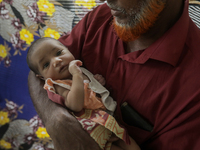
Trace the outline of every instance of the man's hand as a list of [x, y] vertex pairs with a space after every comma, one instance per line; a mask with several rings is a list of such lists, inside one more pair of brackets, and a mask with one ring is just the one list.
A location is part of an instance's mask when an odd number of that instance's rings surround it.
[[109, 142], [112, 142], [111, 149], [112, 150], [141, 150], [140, 148], [135, 141], [136, 140], [134, 140], [130, 137], [129, 136], [130, 140], [130, 145], [127, 145], [125, 142], [114, 135], [113, 134], [109, 140]]
[[69, 150], [67, 149], [74, 150], [100, 150], [99, 146], [97, 144], [81, 126], [77, 120], [64, 108], [48, 99], [47, 92], [43, 89], [44, 81], [41, 80], [37, 78], [33, 72], [31, 71], [29, 74], [28, 82], [30, 95], [32, 99], [35, 108], [39, 116], [42, 120], [47, 130], [47, 131], [52, 139], [54, 144], [55, 150]]
[[[113, 142], [113, 144], [115, 147], [119, 147], [123, 149], [124, 150], [141, 150], [139, 146], [137, 144], [131, 137], [130, 139], [131, 141], [130, 145], [128, 145], [122, 140], [121, 139], [115, 142]], [[116, 149], [112, 149], [112, 148], [111, 146], [111, 150], [114, 150]], [[116, 150], [118, 150], [117, 148]]]

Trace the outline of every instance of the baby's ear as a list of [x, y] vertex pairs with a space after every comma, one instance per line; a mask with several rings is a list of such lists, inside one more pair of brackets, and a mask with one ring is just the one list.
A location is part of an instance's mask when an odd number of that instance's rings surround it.
[[44, 80], [44, 77], [38, 74], [36, 74], [36, 78], [37, 77], [40, 79]]

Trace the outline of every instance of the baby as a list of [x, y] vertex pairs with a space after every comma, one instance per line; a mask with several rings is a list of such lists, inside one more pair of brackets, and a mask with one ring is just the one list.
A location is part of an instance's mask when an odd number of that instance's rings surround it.
[[[101, 149], [108, 150], [124, 150], [110, 142], [108, 142], [112, 134], [121, 140], [124, 145], [124, 149], [128, 150], [135, 141], [129, 137], [124, 128], [120, 127], [112, 115], [116, 107], [116, 102], [109, 96], [109, 92], [99, 83], [105, 84], [105, 80], [101, 75], [97, 75], [93, 76], [89, 71], [84, 68], [80, 67], [83, 63], [79, 60], [75, 60], [74, 56], [70, 52], [65, 46], [58, 41], [54, 39], [50, 38], [40, 38], [33, 43], [29, 49], [27, 56], [27, 62], [30, 69], [35, 73], [37, 77], [45, 81], [44, 87], [47, 91], [49, 98], [53, 101], [66, 107], [70, 110], [71, 114], [75, 116], [82, 126], [98, 144]], [[139, 150], [140, 148], [136, 146], [135, 150]], [[95, 95], [98, 94], [99, 96]]]

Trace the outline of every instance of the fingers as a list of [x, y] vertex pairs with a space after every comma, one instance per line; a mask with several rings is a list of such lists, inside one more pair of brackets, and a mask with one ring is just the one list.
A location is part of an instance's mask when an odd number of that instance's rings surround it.
[[73, 75], [77, 73], [82, 73], [81, 68], [80, 70], [79, 66], [82, 66], [82, 62], [79, 60], [74, 60], [70, 62], [69, 67], [69, 72]]
[[82, 62], [80, 60], [76, 60], [76, 65], [78, 66], [82, 66]]
[[125, 150], [121, 148], [113, 144], [112, 143], [111, 148], [110, 150]]
[[112, 143], [112, 144], [117, 146], [118, 147], [122, 148], [124, 150], [142, 150], [140, 148], [135, 141], [131, 138], [130, 139], [131, 142], [130, 145], [126, 144], [123, 140], [120, 139]]
[[98, 74], [97, 74], [95, 75], [94, 76], [94, 77], [100, 84], [104, 86], [106, 82], [104, 77], [102, 75]]
[[110, 142], [114, 142], [119, 140], [119, 138], [114, 134], [112, 134], [112, 135], [108, 141]]
[[74, 60], [70, 62], [70, 65], [73, 65], [82, 66], [82, 62], [79, 60]]

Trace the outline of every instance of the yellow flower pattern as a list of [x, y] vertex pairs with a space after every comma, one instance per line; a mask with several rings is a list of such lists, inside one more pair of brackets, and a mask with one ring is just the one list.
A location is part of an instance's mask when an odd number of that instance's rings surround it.
[[32, 33], [31, 33], [27, 30], [26, 29], [22, 29], [20, 32], [20, 39], [25, 41], [26, 43], [26, 44], [30, 45], [32, 41], [33, 42], [34, 41], [34, 37]]
[[43, 127], [39, 127], [37, 131], [36, 132], [37, 137], [40, 138], [49, 138], [50, 137], [46, 130], [47, 129]]
[[2, 1], [4, 0], [0, 0], [0, 4]]
[[50, 37], [55, 39], [59, 39], [60, 38], [60, 34], [56, 31], [52, 29], [48, 28], [44, 31], [44, 37]]
[[75, 3], [80, 6], [82, 5], [89, 9], [92, 9], [95, 5], [96, 7], [96, 3], [95, 0], [76, 0]]
[[55, 11], [55, 9], [54, 4], [51, 3], [47, 0], [39, 0], [37, 3], [39, 10], [39, 11], [46, 12], [48, 16], [52, 16]]
[[5, 46], [1, 45], [0, 46], [0, 57], [5, 58], [7, 56], [7, 52]]
[[12, 147], [11, 148], [11, 143], [7, 142], [4, 140], [0, 140], [0, 147], [4, 149], [11, 149]]
[[3, 125], [9, 122], [10, 120], [8, 117], [8, 112], [6, 112], [0, 111], [0, 125]]

